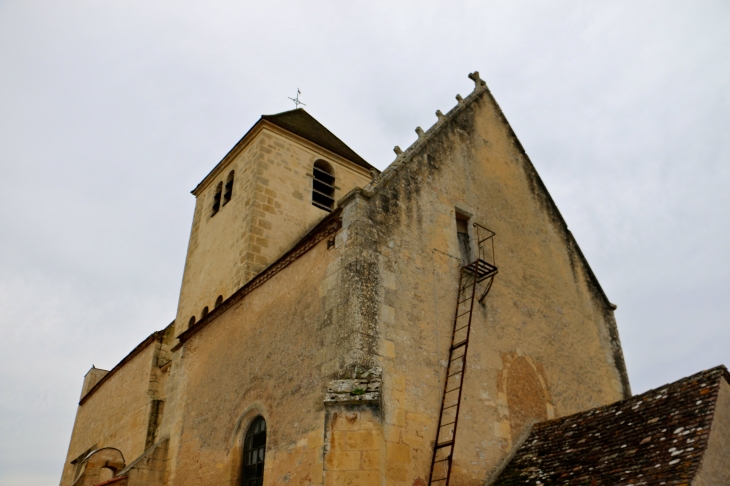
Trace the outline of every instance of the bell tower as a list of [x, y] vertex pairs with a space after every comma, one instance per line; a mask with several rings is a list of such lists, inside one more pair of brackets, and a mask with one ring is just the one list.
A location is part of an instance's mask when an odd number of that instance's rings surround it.
[[192, 192], [196, 201], [176, 319], [175, 334], [179, 334], [200, 320], [243, 285], [273, 262], [334, 209], [338, 199], [355, 187], [362, 187], [371, 181], [371, 171], [377, 171], [302, 108], [274, 115], [264, 115], [200, 183]]

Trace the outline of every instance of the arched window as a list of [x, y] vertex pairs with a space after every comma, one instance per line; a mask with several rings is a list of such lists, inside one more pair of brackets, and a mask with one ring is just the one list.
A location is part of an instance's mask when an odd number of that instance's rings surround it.
[[202, 311], [201, 314], [201, 320], [205, 318], [209, 312], [209, 308], [206, 306], [205, 306]]
[[216, 300], [214, 305], [214, 309], [215, 308], [219, 307], [223, 300], [223, 299], [222, 295], [219, 295]]
[[232, 196], [234, 176], [234, 171], [231, 171], [228, 176], [225, 186], [225, 190], [223, 196], [223, 205], [227, 204], [231, 200]]
[[326, 211], [331, 212], [334, 208], [335, 179], [333, 170], [330, 164], [322, 160], [318, 160], [314, 163], [313, 170], [313, 179], [312, 204], [317, 207]]
[[192, 316], [189, 321], [189, 323], [188, 327], [192, 327], [195, 324], [196, 320], [195, 316]]
[[264, 466], [266, 442], [266, 424], [264, 418], [259, 416], [253, 422], [245, 435], [241, 486], [259, 486], [263, 485]]
[[212, 208], [212, 212], [211, 216], [213, 216], [220, 210], [221, 204], [222, 190], [223, 186], [222, 182], [219, 182], [215, 192], [213, 204]]

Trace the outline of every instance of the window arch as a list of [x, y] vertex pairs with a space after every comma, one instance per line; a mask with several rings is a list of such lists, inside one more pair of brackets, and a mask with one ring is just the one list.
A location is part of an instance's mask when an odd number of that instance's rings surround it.
[[258, 416], [251, 424], [246, 434], [244, 441], [243, 462], [242, 466], [241, 486], [259, 486], [263, 485], [264, 466], [266, 443], [266, 424], [263, 417]]
[[316, 160], [313, 166], [313, 179], [312, 204], [317, 207], [326, 211], [331, 212], [334, 208], [335, 182], [334, 172], [332, 166], [323, 160]]
[[232, 170], [229, 174], [225, 185], [225, 189], [223, 195], [223, 205], [227, 204], [232, 198], [233, 186], [235, 171]]
[[191, 316], [190, 320], [189, 321], [188, 327], [192, 327], [195, 324], [196, 320], [195, 316]]
[[213, 216], [220, 210], [223, 184], [222, 182], [219, 182], [216, 188], [212, 209], [212, 212], [211, 216]]
[[201, 320], [205, 318], [209, 312], [209, 310], [208, 306], [205, 306], [202, 311], [201, 314]]
[[219, 295], [216, 300], [214, 305], [214, 309], [220, 306], [223, 300], [223, 299], [222, 295]]

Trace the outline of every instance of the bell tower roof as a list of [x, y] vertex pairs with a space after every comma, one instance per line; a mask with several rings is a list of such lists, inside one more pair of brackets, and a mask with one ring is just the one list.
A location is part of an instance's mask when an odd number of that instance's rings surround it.
[[272, 115], [262, 115], [261, 119], [268, 121], [292, 133], [308, 140], [334, 153], [343, 157], [360, 166], [369, 170], [374, 168], [330, 131], [302, 108], [292, 110]]
[[262, 115], [259, 119], [221, 160], [203, 179], [191, 192], [195, 195], [205, 186], [208, 180], [218, 175], [218, 171], [244, 147], [263, 126], [270, 124], [317, 145], [338, 156], [368, 171], [381, 172], [367, 162], [336, 136], [302, 108], [292, 110], [272, 115]]

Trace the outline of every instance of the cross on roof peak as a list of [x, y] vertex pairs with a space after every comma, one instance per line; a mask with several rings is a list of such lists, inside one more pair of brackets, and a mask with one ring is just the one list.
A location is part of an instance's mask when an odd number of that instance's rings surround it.
[[299, 96], [301, 93], [301, 92], [298, 87], [297, 92], [297, 94], [295, 98], [288, 97], [288, 99], [292, 100], [295, 104], [295, 108], [299, 109], [299, 105], [307, 106], [305, 104], [299, 100]]

